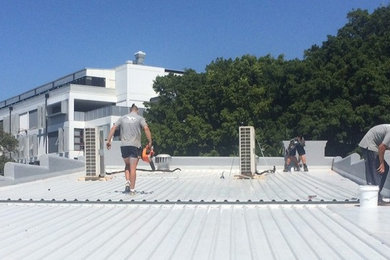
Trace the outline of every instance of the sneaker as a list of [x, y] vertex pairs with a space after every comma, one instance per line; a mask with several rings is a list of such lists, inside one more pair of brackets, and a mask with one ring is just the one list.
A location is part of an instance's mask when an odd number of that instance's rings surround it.
[[304, 171], [307, 172], [308, 170], [308, 169], [307, 165], [304, 165]]
[[382, 197], [380, 196], [378, 196], [378, 206], [390, 206], [390, 202], [388, 202], [384, 201]]
[[131, 189], [130, 191], [130, 195], [135, 195], [136, 193], [135, 189]]
[[125, 186], [125, 191], [123, 192], [128, 193], [130, 192], [130, 186], [128, 185]]

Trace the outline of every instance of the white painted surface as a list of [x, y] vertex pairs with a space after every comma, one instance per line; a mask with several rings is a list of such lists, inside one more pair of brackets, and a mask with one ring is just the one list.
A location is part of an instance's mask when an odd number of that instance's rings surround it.
[[[376, 229], [360, 225], [359, 219], [362, 214], [359, 209], [353, 206], [316, 206], [294, 205], [289, 206], [271, 205], [264, 206], [250, 205], [84, 205], [35, 204], [0, 204], [0, 213], [1, 229], [0, 236], [0, 255], [7, 259], [165, 259], [390, 259], [389, 235], [380, 237], [372, 233]], [[376, 214], [383, 214], [386, 218], [383, 225], [388, 224], [389, 212], [383, 208]], [[344, 217], [352, 213], [349, 218]]]
[[[124, 185], [123, 173], [114, 174], [112, 179], [105, 181], [79, 181], [81, 173], [22, 184], [0, 187], [0, 242], [0, 255], [2, 259], [198, 259], [390, 259], [390, 212], [388, 207], [360, 208], [356, 199], [358, 195], [358, 185], [325, 168], [311, 168], [310, 172], [282, 173], [278, 172], [250, 180], [241, 180], [234, 177], [239, 171], [227, 169], [187, 168], [173, 173], [151, 172], [138, 172], [136, 188], [138, 192], [134, 197], [123, 193]], [[17, 202], [19, 198], [26, 202]], [[343, 203], [347, 198], [349, 203]]]
[[153, 97], [157, 96], [157, 93], [153, 89], [153, 83], [157, 76], [162, 76], [167, 75], [164, 68], [147, 66], [127, 63], [117, 67], [115, 70], [116, 87], [116, 91], [118, 100], [118, 105], [126, 106], [130, 107], [134, 103], [140, 107], [144, 107], [142, 102], [149, 101]]
[[[358, 200], [358, 185], [329, 170], [319, 169], [314, 169], [307, 173], [303, 172], [288, 173], [278, 172], [262, 176], [256, 179], [248, 180], [243, 180], [233, 177], [239, 173], [238, 169], [231, 172], [227, 169], [200, 169], [188, 168], [170, 173], [164, 172], [152, 172], [138, 171], [137, 177], [136, 188], [139, 192], [136, 196], [129, 196], [122, 193], [125, 183], [124, 174], [120, 173], [111, 175], [112, 179], [105, 181], [86, 182], [77, 180], [83, 173], [58, 177], [45, 180], [0, 188], [0, 199], [47, 200], [75, 200], [110, 200], [116, 201], [123, 200], [128, 201], [132, 200], [163, 201], [167, 200], [172, 201], [191, 201], [222, 201], [226, 200], [231, 201], [261, 201], [285, 201], [306, 201], [310, 200], [315, 201], [333, 201]], [[220, 178], [223, 172], [224, 179]]]

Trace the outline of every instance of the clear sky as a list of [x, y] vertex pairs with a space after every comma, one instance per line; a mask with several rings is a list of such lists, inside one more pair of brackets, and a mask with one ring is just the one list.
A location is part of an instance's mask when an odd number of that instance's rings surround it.
[[145, 64], [180, 70], [190, 68], [202, 73], [206, 66], [218, 57], [227, 58], [235, 58], [247, 54], [259, 57], [269, 54], [275, 57], [283, 53], [286, 59], [303, 58], [303, 52], [314, 44], [320, 45], [327, 39], [327, 35], [337, 35], [337, 30], [347, 23], [347, 13], [356, 8], [367, 9], [371, 14], [377, 7], [389, 5], [390, 0], [165, 0], [98, 0], [0, 0], [0, 100], [7, 99], [84, 68], [112, 68], [134, 59], [134, 53], [141, 50], [146, 53]]

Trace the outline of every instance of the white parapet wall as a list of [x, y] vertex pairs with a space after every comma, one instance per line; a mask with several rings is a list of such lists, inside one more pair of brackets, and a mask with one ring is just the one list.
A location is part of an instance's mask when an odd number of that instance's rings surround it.
[[[361, 158], [359, 154], [355, 153], [343, 158], [339, 157], [335, 157], [332, 164], [332, 170], [349, 179], [361, 185], [366, 185], [365, 170], [365, 161]], [[382, 196], [389, 198], [390, 196], [390, 181], [388, 177], [381, 192]], [[390, 160], [390, 156], [387, 152], [385, 155], [385, 159], [389, 164]]]
[[84, 171], [85, 169], [85, 165], [84, 161], [70, 159], [53, 155], [42, 155], [40, 158], [40, 165], [32, 165], [19, 163], [9, 162], [5, 164], [3, 181], [5, 181], [9, 184], [10, 183], [15, 183], [28, 181], [61, 175]]
[[[212, 157], [190, 156], [172, 156], [171, 166], [174, 168], [179, 167], [193, 166], [213, 168], [231, 168], [238, 169], [239, 165], [239, 157]], [[325, 166], [331, 168], [334, 157], [325, 157], [325, 151], [326, 141], [306, 141], [306, 147], [307, 163], [309, 167], [314, 166]], [[124, 166], [123, 159], [121, 158], [120, 147], [120, 141], [113, 141], [111, 150], [104, 149], [104, 160], [107, 173], [113, 169], [123, 168]], [[282, 170], [284, 166], [284, 157], [268, 157], [256, 156], [257, 169], [267, 169], [276, 166], [278, 170]], [[140, 161], [139, 167], [148, 167], [148, 164]], [[288, 141], [284, 141], [285, 144], [290, 142]]]

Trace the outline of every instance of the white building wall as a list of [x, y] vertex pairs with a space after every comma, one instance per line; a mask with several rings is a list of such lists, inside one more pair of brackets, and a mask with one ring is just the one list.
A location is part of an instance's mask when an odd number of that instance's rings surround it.
[[123, 65], [116, 68], [116, 88], [118, 100], [118, 104], [117, 105], [130, 107], [134, 103], [140, 107], [144, 107], [143, 102], [146, 102], [157, 95], [153, 88], [153, 83], [157, 76], [162, 76], [167, 75], [164, 68], [154, 67], [136, 64], [127, 63]]
[[[12, 107], [11, 115], [18, 118], [16, 126], [14, 121], [12, 127], [12, 128], [17, 127], [13, 133], [15, 137], [19, 139], [23, 136], [27, 136], [25, 142], [23, 142], [23, 147], [18, 148], [19, 154], [17, 154], [15, 159], [22, 162], [28, 162], [32, 161], [37, 160], [39, 154], [44, 154], [46, 150], [46, 142], [45, 138], [44, 129], [37, 127], [29, 127], [29, 113], [30, 111], [38, 109], [39, 106], [43, 106], [45, 102], [45, 95], [40, 95], [38, 96], [32, 97], [21, 102], [13, 104]], [[9, 107], [6, 107], [0, 110], [0, 120], [3, 120], [4, 118], [9, 116]], [[32, 140], [29, 142], [30, 135]], [[35, 144], [32, 142], [36, 142]]]
[[[74, 151], [74, 129], [80, 128], [82, 129], [86, 127], [93, 127], [108, 124], [109, 120], [104, 118], [102, 119], [93, 120], [84, 122], [85, 121], [74, 121], [74, 107], [75, 99], [79, 100], [94, 101], [108, 102], [112, 103], [116, 103], [117, 99], [115, 90], [113, 89], [94, 87], [90, 86], [74, 85], [70, 85], [69, 102], [69, 112], [68, 123], [65, 125], [69, 128], [68, 137], [68, 146], [69, 158], [74, 158], [84, 154], [82, 151]], [[99, 76], [98, 74], [93, 76]]]
[[70, 88], [71, 87], [67, 86], [51, 91], [50, 91], [48, 100], [47, 101], [47, 105], [49, 106], [65, 100], [68, 100], [69, 98], [69, 94]]
[[70, 85], [70, 91], [72, 99], [98, 101], [116, 103], [117, 101], [115, 90], [111, 89], [96, 87], [91, 86], [75, 85]]
[[115, 70], [113, 69], [97, 69], [87, 68], [86, 70], [86, 74], [87, 76], [91, 76], [105, 78], [106, 80], [106, 88], [115, 89]]

